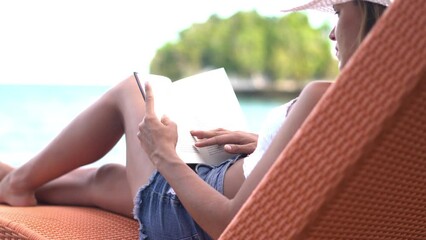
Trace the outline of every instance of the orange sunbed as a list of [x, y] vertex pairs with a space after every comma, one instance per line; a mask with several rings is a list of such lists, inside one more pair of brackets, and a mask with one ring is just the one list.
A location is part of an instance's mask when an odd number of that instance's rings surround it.
[[[426, 239], [426, 26], [426, 5], [424, 0], [396, 0], [383, 18], [333, 86], [327, 93], [241, 210], [221, 236], [221, 240], [257, 239]], [[0, 207], [0, 239], [137, 239], [137, 223], [133, 220], [92, 208], [56, 206], [43, 206], [23, 208]]]

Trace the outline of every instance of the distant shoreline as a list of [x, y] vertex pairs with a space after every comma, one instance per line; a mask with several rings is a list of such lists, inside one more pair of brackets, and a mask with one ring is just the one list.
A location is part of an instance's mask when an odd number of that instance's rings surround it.
[[297, 97], [300, 93], [300, 90], [292, 91], [284, 90], [280, 90], [268, 88], [266, 89], [234, 89], [235, 92], [238, 97], [243, 97], [264, 98], [293, 98]]
[[309, 81], [302, 81], [288, 80], [270, 83], [263, 79], [249, 80], [242, 80], [231, 78], [231, 83], [235, 92], [237, 96], [248, 97], [254, 97], [277, 98], [293, 98], [298, 96], [303, 88]]

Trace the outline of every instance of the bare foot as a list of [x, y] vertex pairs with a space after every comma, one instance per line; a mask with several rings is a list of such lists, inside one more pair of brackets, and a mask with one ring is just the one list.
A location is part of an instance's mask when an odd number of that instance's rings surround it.
[[10, 166], [6, 164], [0, 162], [0, 203], [5, 203], [14, 206], [33, 206], [37, 204], [36, 198], [35, 197], [34, 192], [26, 191], [19, 189], [19, 184], [15, 183], [13, 175], [13, 171], [14, 169]]

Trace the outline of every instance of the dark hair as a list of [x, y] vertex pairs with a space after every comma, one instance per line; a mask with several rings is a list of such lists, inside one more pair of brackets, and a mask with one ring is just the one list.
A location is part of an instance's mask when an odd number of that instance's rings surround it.
[[361, 42], [367, 35], [373, 27], [378, 20], [383, 14], [387, 8], [387, 7], [380, 4], [378, 4], [366, 1], [360, 0], [356, 0], [355, 3], [360, 6], [362, 13], [362, 20], [360, 32], [358, 38], [359, 42]]

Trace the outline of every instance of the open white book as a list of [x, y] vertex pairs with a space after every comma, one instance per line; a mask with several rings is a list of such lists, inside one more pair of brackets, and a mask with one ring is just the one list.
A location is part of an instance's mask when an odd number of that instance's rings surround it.
[[216, 165], [234, 156], [225, 152], [223, 147], [219, 145], [201, 148], [197, 148], [194, 146], [196, 139], [190, 134], [190, 130], [212, 130], [218, 128], [222, 128], [230, 130], [240, 130], [245, 131], [247, 125], [244, 115], [229, 79], [224, 69], [220, 68], [195, 75], [172, 82], [169, 78], [163, 76], [153, 75], [146, 75], [135, 73], [135, 77], [140, 83], [141, 92], [144, 96], [144, 82], [148, 81], [152, 87], [156, 114], [160, 118], [165, 114], [178, 125], [178, 140], [176, 150], [180, 158], [187, 163], [203, 163], [211, 165]]

